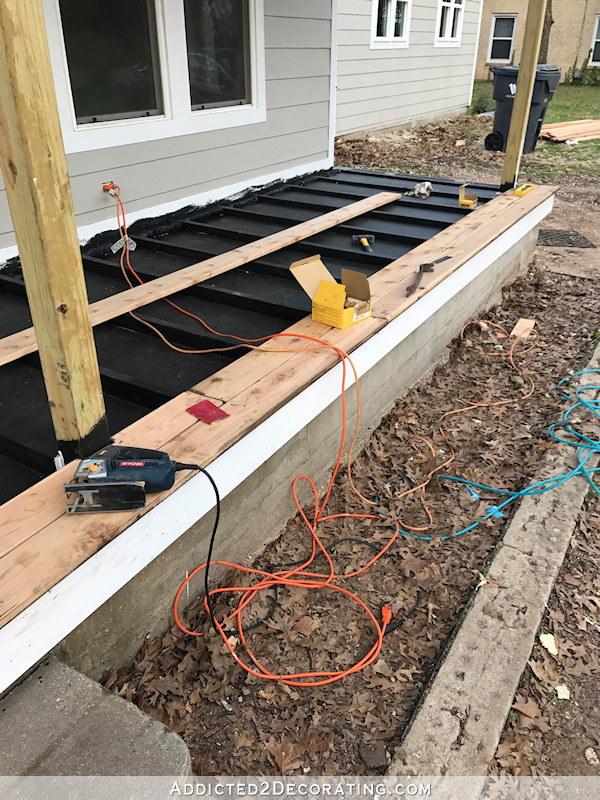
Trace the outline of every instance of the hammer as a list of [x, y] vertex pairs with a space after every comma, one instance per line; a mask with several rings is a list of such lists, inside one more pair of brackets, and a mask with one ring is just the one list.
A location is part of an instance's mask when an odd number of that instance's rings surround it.
[[365, 251], [369, 253], [373, 253], [371, 245], [373, 245], [375, 240], [375, 235], [364, 235], [352, 235], [352, 244], [360, 244]]

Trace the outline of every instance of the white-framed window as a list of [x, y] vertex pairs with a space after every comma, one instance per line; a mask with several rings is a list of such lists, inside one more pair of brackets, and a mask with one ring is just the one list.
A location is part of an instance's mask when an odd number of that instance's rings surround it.
[[590, 53], [590, 57], [588, 63], [589, 66], [600, 66], [600, 15], [597, 15], [596, 18]]
[[434, 46], [439, 47], [456, 47], [460, 46], [461, 42], [464, 8], [464, 0], [439, 0], [436, 23], [436, 29], [434, 42]]
[[84, 0], [43, 0], [58, 105], [66, 153], [80, 152], [256, 123], [266, 121], [264, 30], [264, 0]]
[[493, 14], [492, 21], [488, 54], [488, 63], [510, 63], [513, 55], [517, 18], [517, 14]]
[[371, 49], [386, 48], [397, 48], [408, 47], [409, 37], [412, 0], [372, 0]]

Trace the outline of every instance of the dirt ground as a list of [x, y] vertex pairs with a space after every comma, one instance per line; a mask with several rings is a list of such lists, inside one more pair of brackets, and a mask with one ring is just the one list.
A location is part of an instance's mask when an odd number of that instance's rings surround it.
[[[342, 775], [379, 774], [387, 768], [413, 712], [507, 523], [508, 516], [482, 522], [495, 497], [483, 491], [475, 498], [465, 487], [436, 477], [427, 487], [426, 502], [434, 521], [427, 532], [432, 542], [403, 537], [365, 573], [340, 582], [360, 597], [377, 617], [387, 603], [400, 626], [385, 636], [376, 663], [329, 686], [303, 690], [249, 676], [231, 657], [212, 630], [198, 602], [186, 615], [187, 623], [206, 635], [195, 640], [173, 627], [164, 636], [146, 643], [131, 666], [104, 674], [103, 683], [182, 735], [192, 751], [195, 774], [285, 774]], [[446, 472], [484, 484], [511, 489], [537, 477], [548, 442], [546, 426], [559, 418], [566, 403], [554, 389], [559, 379], [582, 366], [595, 346], [600, 325], [600, 283], [594, 278], [598, 251], [540, 247], [529, 274], [505, 290], [502, 304], [485, 317], [510, 331], [520, 317], [536, 319], [540, 345], [517, 359], [521, 374], [511, 368], [507, 357], [510, 344], [490, 324], [469, 326], [464, 339], [449, 344], [449, 358], [426, 383], [413, 389], [383, 421], [355, 463], [355, 482], [366, 497], [378, 497], [383, 518], [414, 527], [427, 527], [427, 516], [420, 501], [400, 496], [456, 451]], [[598, 503], [590, 498], [544, 623], [560, 645], [557, 659], [535, 650], [532, 657], [545, 677], [546, 701], [526, 674], [492, 772], [566, 774], [567, 764], [581, 775], [590, 764], [564, 750], [569, 740], [581, 757], [583, 728], [599, 733], [600, 698], [596, 687], [600, 638]], [[273, 617], [246, 635], [255, 655], [275, 671], [292, 672], [347, 668], [366, 654], [374, 642], [373, 628], [365, 614], [335, 592], [281, 589]], [[501, 166], [499, 156], [479, 151], [473, 137], [473, 157], [454, 143], [468, 136], [461, 120], [439, 125], [437, 133], [399, 132], [391, 146], [386, 138], [339, 143], [339, 164], [386, 169], [402, 161], [402, 171], [497, 182]], [[392, 534], [389, 523], [349, 519], [323, 523], [319, 530], [341, 576], [369, 560]], [[556, 209], [543, 227], [575, 229], [600, 244], [597, 226], [600, 181], [567, 175], [560, 189]], [[303, 558], [310, 552], [310, 536], [300, 520], [294, 520], [256, 565], [265, 570]], [[366, 512], [341, 471], [328, 506], [329, 513]], [[463, 397], [493, 402], [513, 397], [512, 402], [445, 417], [443, 437], [438, 429], [442, 413], [464, 406]], [[272, 606], [270, 594], [254, 601], [244, 622], [260, 621]], [[552, 690], [561, 681], [570, 687], [572, 701], [555, 700]], [[228, 614], [228, 596], [222, 595], [215, 612], [221, 621]], [[537, 386], [532, 398], [521, 403], [531, 377]], [[451, 536], [477, 519], [477, 530], [457, 537]], [[416, 436], [426, 437], [435, 449], [433, 457], [421, 440], [411, 444]], [[597, 746], [600, 759], [600, 740], [592, 736], [584, 745]]]

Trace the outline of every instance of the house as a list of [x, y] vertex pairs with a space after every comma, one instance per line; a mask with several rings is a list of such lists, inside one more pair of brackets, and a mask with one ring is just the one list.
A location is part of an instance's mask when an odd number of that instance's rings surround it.
[[[296, 513], [289, 489], [292, 477], [306, 469], [319, 480], [331, 472], [340, 438], [340, 407], [353, 378], [343, 384], [339, 352], [352, 353], [361, 382], [363, 438], [407, 389], [446, 352], [446, 344], [472, 315], [497, 299], [503, 285], [527, 266], [537, 239], [537, 227], [552, 208], [554, 188], [537, 186], [522, 196], [491, 185], [472, 185], [480, 200], [477, 208], [459, 205], [460, 181], [432, 177], [433, 191], [425, 200], [407, 194], [417, 180], [413, 176], [332, 169], [337, 10], [335, 0], [242, 0], [103, 3], [103, 15], [90, 15], [90, 4], [68, 0], [42, 0], [56, 95], [7, 89], [23, 64], [15, 47], [34, 31], [43, 44], [44, 21], [24, 19], [17, 0], [0, 3], [0, 20], [18, 26], [19, 37], [9, 38], [0, 24], [0, 52], [13, 69], [0, 74], [4, 95], [15, 113], [3, 132], [20, 153], [20, 170], [4, 150], [0, 154], [14, 218], [24, 209], [14, 186], [34, 200], [21, 222], [39, 218], [40, 173], [28, 173], [26, 154], [49, 166], [43, 121], [51, 116], [62, 129], [80, 241], [105, 234], [82, 253], [91, 302], [89, 317], [67, 331], [72, 350], [93, 331], [112, 436], [119, 444], [163, 450], [180, 462], [207, 466], [221, 493], [223, 516], [218, 542], [220, 559], [252, 561]], [[75, 459], [0, 505], [0, 693], [6, 691], [51, 650], [91, 677], [133, 655], [146, 634], [167, 624], [175, 592], [189, 566], [204, 561], [213, 526], [215, 499], [203, 474], [180, 473], [169, 492], [150, 494], [146, 507], [112, 514], [67, 515], [63, 485], [73, 478]], [[40, 369], [42, 324], [31, 330], [23, 277], [18, 271], [0, 270], [0, 471], [39, 452], [48, 461], [57, 442], [44, 420], [50, 416]], [[470, 89], [479, 5], [475, 0], [443, 0], [429, 4], [397, 1], [386, 37], [406, 30], [408, 62], [413, 68], [430, 62], [410, 53], [411, 41], [420, 42], [433, 65], [427, 92], [440, 99], [420, 105], [414, 92], [411, 116], [466, 106]], [[373, 314], [343, 330], [308, 317], [310, 303], [290, 275], [290, 262], [321, 252], [336, 279], [349, 262], [369, 278]], [[115, 200], [103, 187], [115, 182], [121, 189], [138, 248], [132, 257], [146, 285], [125, 290], [115, 242]], [[261, 341], [277, 331], [296, 341], [293, 348], [255, 348], [249, 353], [214, 352], [216, 329]], [[77, 270], [60, 275], [45, 307], [53, 325], [72, 309], [52, 301], [81, 277], [77, 241], [67, 243], [77, 254]], [[215, 314], [212, 331], [172, 316], [172, 307], [158, 301], [174, 295], [198, 315]], [[221, 406], [225, 416], [210, 427], [187, 412], [202, 398]], [[42, 50], [29, 50], [23, 80], [51, 79]], [[0, 214], [3, 257], [16, 253], [7, 201]], [[58, 221], [72, 214], [65, 198], [52, 183], [44, 194]], [[57, 345], [47, 372], [76, 398]], [[356, 17], [381, 23], [392, 7], [359, 2]], [[197, 352], [170, 351], [146, 329], [148, 324]], [[27, 137], [17, 110], [36, 114], [40, 130]], [[356, 232], [376, 237], [372, 253], [362, 252], [352, 240]], [[327, 344], [308, 353], [301, 349], [309, 335]], [[41, 246], [42, 280], [54, 263]], [[375, 46], [377, 67], [396, 62]], [[455, 94], [449, 94], [453, 63], [460, 69]], [[348, 391], [348, 420], [359, 418]], [[83, 384], [93, 365], [79, 362]], [[446, 82], [439, 96], [433, 84], [443, 76]]]
[[[115, 228], [114, 201], [101, 187], [107, 179], [119, 184], [127, 201], [129, 220], [157, 216], [190, 204], [203, 205], [260, 184], [318, 170], [333, 164], [332, 0], [224, 0], [218, 3], [195, 3], [182, 0], [94, 4], [72, 0], [43, 0], [53, 74], [80, 240], [85, 240], [102, 231]], [[9, 209], [3, 190], [0, 207], [0, 262], [16, 252]]]
[[474, 72], [474, 62], [478, 42], [482, 0], [338, 0], [337, 93], [337, 135], [344, 135], [397, 126], [405, 126], [463, 113], [471, 103]]
[[[571, 0], [567, 3], [554, 1], [551, 6], [551, 12], [554, 22], [550, 28], [547, 53], [541, 52], [542, 63], [553, 64], [560, 68], [562, 81], [575, 71], [584, 67], [600, 66], [600, 0]], [[484, 0], [481, 27], [481, 33], [477, 55], [475, 74], [476, 80], [488, 80], [491, 76], [490, 68], [495, 65], [520, 64], [528, 1], [524, 0]]]

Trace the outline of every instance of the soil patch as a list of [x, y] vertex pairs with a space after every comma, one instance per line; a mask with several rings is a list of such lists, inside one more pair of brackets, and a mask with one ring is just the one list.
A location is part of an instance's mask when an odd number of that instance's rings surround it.
[[[175, 626], [160, 638], [147, 642], [132, 665], [105, 673], [103, 684], [181, 734], [191, 749], [196, 774], [378, 774], [386, 767], [442, 652], [507, 523], [506, 516], [482, 522], [474, 532], [444, 540], [484, 515], [497, 498], [482, 491], [477, 498], [464, 486], [437, 478], [427, 487], [426, 503], [435, 523], [425, 532], [431, 542], [403, 537], [365, 573], [342, 581], [345, 588], [359, 595], [376, 616], [387, 603], [400, 626], [385, 636], [377, 663], [330, 686], [302, 690], [254, 678], [237, 665], [211, 629], [198, 602], [184, 617], [189, 625], [205, 634], [200, 640], [183, 635]], [[426, 383], [413, 389], [384, 420], [354, 463], [355, 482], [368, 498], [379, 497], [381, 514], [415, 529], [429, 524], [421, 501], [400, 496], [448, 458], [451, 444], [456, 458], [446, 471], [479, 483], [510, 489], [519, 488], [539, 473], [549, 443], [545, 427], [560, 416], [566, 402], [554, 388], [559, 379], [584, 363], [600, 325], [600, 286], [594, 281], [535, 269], [505, 290], [503, 303], [485, 316], [510, 331], [519, 318], [536, 319], [540, 335], [540, 346], [516, 360], [524, 372], [514, 372], [507, 358], [511, 341], [496, 336], [497, 329], [488, 324], [469, 326], [464, 339], [451, 343], [449, 358]], [[290, 588], [280, 591], [273, 617], [246, 635], [257, 658], [282, 673], [348, 668], [367, 653], [374, 641], [372, 625], [356, 606], [334, 592]], [[337, 574], [347, 574], [370, 559], [392, 534], [388, 523], [344, 518], [323, 523], [318, 530], [325, 545], [330, 545]], [[306, 558], [311, 540], [302, 522], [296, 518], [256, 564], [262, 570]], [[329, 514], [369, 512], [352, 491], [345, 474], [340, 473], [328, 505]], [[528, 392], [530, 374], [537, 386], [531, 400], [455, 414], [444, 419], [445, 438], [438, 430], [441, 415], [464, 406], [466, 398], [487, 402], [520, 397]], [[252, 603], [246, 622], [260, 621], [272, 606], [271, 596], [262, 596]], [[215, 611], [222, 620], [228, 611], [226, 594]], [[434, 449], [433, 453], [417, 436], [427, 437]]]

